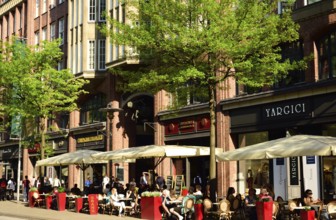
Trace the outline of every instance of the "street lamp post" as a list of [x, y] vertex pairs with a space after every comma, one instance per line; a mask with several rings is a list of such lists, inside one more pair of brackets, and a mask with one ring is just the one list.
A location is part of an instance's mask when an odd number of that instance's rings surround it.
[[[112, 121], [114, 117], [114, 112], [122, 112], [123, 110], [122, 108], [112, 107], [109, 103], [106, 108], [102, 108], [98, 110], [101, 112], [105, 112], [107, 113], [107, 117], [109, 121], [108, 125], [108, 129], [107, 130], [108, 134], [106, 135], [108, 139], [108, 142], [106, 147], [106, 151], [111, 151], [112, 149], [112, 135], [113, 123]], [[110, 160], [108, 163], [108, 166], [106, 170], [106, 174], [110, 177], [112, 176], [112, 170], [111, 168], [112, 164]]]

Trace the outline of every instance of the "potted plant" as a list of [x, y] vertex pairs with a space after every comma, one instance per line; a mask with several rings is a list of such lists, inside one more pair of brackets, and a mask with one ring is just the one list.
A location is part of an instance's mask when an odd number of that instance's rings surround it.
[[34, 194], [38, 194], [38, 189], [36, 187], [32, 187], [29, 189], [28, 196], [29, 207], [32, 207], [33, 209], [35, 201]]
[[58, 187], [58, 193], [57, 191], [56, 195], [58, 210], [60, 211], [64, 211], [66, 206], [66, 197], [65, 188], [63, 187]]
[[256, 208], [257, 212], [258, 220], [267, 220], [272, 219], [273, 209], [273, 201], [269, 198], [261, 198], [260, 200], [256, 202]]
[[301, 220], [314, 220], [315, 218], [315, 210], [312, 210], [310, 206], [305, 206], [303, 210], [300, 211], [300, 216]]
[[203, 200], [201, 199], [197, 199], [194, 205], [195, 216], [195, 220], [202, 220], [203, 218]]
[[143, 192], [141, 195], [141, 200], [140, 204], [141, 208], [141, 218], [144, 219], [161, 219], [160, 205], [161, 206], [162, 205], [162, 201], [160, 192]]
[[185, 185], [183, 188], [182, 186], [182, 196], [184, 196], [188, 195], [188, 189]]

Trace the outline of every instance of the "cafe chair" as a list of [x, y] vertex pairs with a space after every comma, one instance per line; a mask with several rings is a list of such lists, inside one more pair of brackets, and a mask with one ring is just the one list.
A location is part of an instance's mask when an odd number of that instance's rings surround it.
[[276, 219], [275, 220], [277, 219], [277, 217], [279, 210], [279, 203], [275, 201], [273, 203], [272, 215], [272, 219]]
[[98, 205], [99, 209], [102, 214], [105, 214], [106, 208], [107, 207], [106, 200], [103, 196], [102, 194], [98, 194]]
[[33, 197], [34, 202], [34, 206], [42, 207], [41, 206], [41, 204], [44, 204], [44, 199], [40, 197], [39, 193], [38, 192], [34, 192], [32, 197]]
[[231, 205], [232, 205], [232, 207], [233, 215], [238, 216], [239, 216], [240, 219], [244, 219], [245, 217], [245, 213], [244, 208], [242, 204], [242, 200], [238, 198], [234, 198]]
[[183, 208], [184, 219], [187, 219], [187, 216], [191, 216], [193, 214], [194, 210], [194, 199], [190, 198], [188, 199], [187, 199], [183, 207]]
[[224, 199], [220, 201], [219, 206], [219, 211], [218, 209], [219, 215], [219, 219], [228, 220], [230, 220], [232, 216], [233, 212], [234, 211], [230, 211], [230, 202], [228, 200]]
[[213, 209], [213, 204], [211, 200], [207, 198], [205, 199], [204, 199], [203, 203], [204, 211], [204, 215], [205, 219], [213, 219], [214, 217], [214, 216], [218, 215], [218, 212]]
[[331, 201], [333, 202], [329, 202], [327, 205], [327, 209], [328, 215], [330, 219], [336, 219], [336, 201]]
[[288, 217], [290, 219], [295, 219], [293, 220], [300, 219], [300, 217], [298, 213], [295, 209], [298, 205], [297, 206], [297, 201], [295, 200], [290, 200], [292, 201], [288, 201], [288, 209], [286, 209], [284, 215], [285, 213], [285, 217]]

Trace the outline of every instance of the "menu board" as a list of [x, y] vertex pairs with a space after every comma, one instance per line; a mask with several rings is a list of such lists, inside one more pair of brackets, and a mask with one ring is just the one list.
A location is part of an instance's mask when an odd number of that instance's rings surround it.
[[175, 181], [175, 188], [174, 186], [175, 194], [177, 195], [181, 195], [182, 188], [184, 185], [184, 176], [182, 175], [177, 175]]
[[166, 181], [167, 189], [169, 190], [173, 188], [173, 176], [169, 176], [171, 175], [167, 176]]

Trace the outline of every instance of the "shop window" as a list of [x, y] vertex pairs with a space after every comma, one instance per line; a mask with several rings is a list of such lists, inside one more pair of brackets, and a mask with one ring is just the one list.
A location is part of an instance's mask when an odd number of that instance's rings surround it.
[[[323, 165], [323, 179], [322, 184], [323, 182], [323, 187], [324, 199], [329, 200], [333, 200], [336, 194], [335, 188], [336, 190], [336, 157], [330, 156], [332, 157], [323, 157], [322, 161]], [[322, 126], [322, 135], [327, 136], [331, 136], [336, 137], [336, 124], [331, 124], [327, 125]]]
[[191, 81], [187, 83], [184, 86], [176, 89], [174, 94], [172, 95], [173, 99], [173, 105], [179, 106], [183, 106], [208, 102], [209, 100], [208, 91], [207, 87], [196, 81]]
[[[245, 189], [252, 188], [252, 187], [258, 189], [265, 185], [270, 184], [270, 165], [269, 160], [248, 160], [244, 161], [239, 161], [239, 170], [240, 176], [243, 176], [245, 181]], [[239, 147], [247, 147], [251, 145], [263, 142], [268, 141], [268, 132], [267, 131], [263, 132], [259, 132], [242, 134], [239, 135]]]

